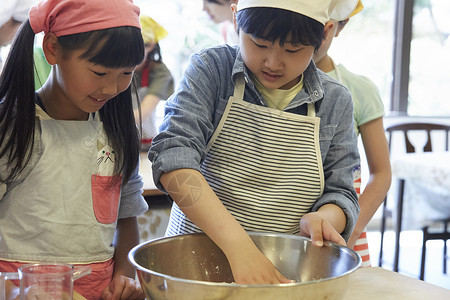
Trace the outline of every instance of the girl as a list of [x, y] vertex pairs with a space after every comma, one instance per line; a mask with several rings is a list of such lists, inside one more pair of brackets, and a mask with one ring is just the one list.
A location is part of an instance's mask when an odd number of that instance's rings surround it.
[[265, 284], [287, 282], [253, 243], [245, 230], [299, 234], [310, 236], [314, 244], [321, 247], [324, 239], [343, 244], [350, 235], [356, 221], [359, 209], [356, 193], [353, 185], [352, 170], [360, 164], [353, 124], [351, 95], [345, 87], [317, 70], [312, 60], [313, 52], [318, 49], [328, 28], [323, 26], [329, 19], [330, 10], [342, 2], [331, 0], [314, 1], [312, 6], [309, 0], [240, 0], [237, 5], [232, 5], [235, 23], [240, 37], [239, 47], [219, 46], [205, 50], [193, 55], [177, 91], [166, 103], [166, 115], [159, 134], [155, 137], [149, 152], [155, 183], [172, 197], [174, 201], [167, 234], [172, 235], [203, 230], [224, 252], [230, 263], [235, 281], [241, 284]]
[[136, 69], [134, 74], [135, 78], [139, 85], [138, 93], [141, 109], [141, 118], [137, 107], [134, 111], [136, 122], [139, 125], [142, 118], [142, 142], [141, 151], [148, 151], [152, 138], [156, 135], [155, 114], [156, 107], [162, 99], [166, 99], [174, 92], [174, 80], [169, 70], [162, 60], [159, 43], [160, 40], [167, 36], [167, 31], [149, 16], [140, 16], [140, 21], [142, 28], [142, 33], [145, 46], [145, 59]]
[[[129, 0], [47, 0], [39, 3], [30, 10], [29, 21], [24, 22], [13, 44], [0, 80], [0, 237], [0, 271], [16, 271], [21, 264], [32, 262], [61, 262], [91, 266], [92, 274], [76, 281], [74, 289], [88, 299], [143, 299], [143, 291], [134, 280], [134, 269], [127, 261], [128, 251], [138, 243], [136, 216], [146, 211], [148, 207], [141, 195], [142, 180], [138, 174], [139, 138], [134, 120], [130, 84], [134, 68], [143, 60], [144, 50], [139, 21], [139, 8]], [[48, 63], [52, 65], [51, 73], [42, 88], [35, 93], [33, 73], [33, 45], [35, 33], [45, 32], [42, 48]], [[7, 295], [12, 299], [17, 292], [17, 287], [8, 281]]]
[[[342, 20], [332, 15], [332, 20], [328, 23], [331, 28], [325, 40], [320, 48], [314, 55], [314, 60], [318, 68], [345, 85], [351, 91], [354, 104], [354, 108], [355, 130], [357, 134], [361, 134], [369, 168], [370, 178], [364, 191], [359, 198], [359, 202], [361, 207], [361, 212], [354, 229], [347, 243], [348, 247], [352, 248], [360, 254], [363, 261], [362, 266], [366, 267], [370, 266], [370, 258], [365, 228], [378, 208], [385, 198], [391, 182], [391, 169], [390, 165], [388, 145], [383, 124], [383, 119], [384, 111], [383, 104], [376, 87], [370, 79], [350, 72], [342, 65], [336, 65], [333, 60], [328, 54], [328, 51], [334, 38], [338, 36], [349, 20], [349, 18]], [[353, 0], [357, 5], [351, 16], [361, 11], [363, 7], [361, 1]], [[355, 176], [359, 185], [360, 183], [360, 176]], [[355, 172], [356, 175], [361, 172]]]

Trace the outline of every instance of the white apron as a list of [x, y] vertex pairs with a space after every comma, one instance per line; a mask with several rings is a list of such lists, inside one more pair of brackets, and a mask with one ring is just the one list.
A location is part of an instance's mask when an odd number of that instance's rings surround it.
[[71, 263], [85, 263], [105, 261], [112, 257], [114, 249], [111, 245], [116, 227], [120, 195], [120, 182], [111, 189], [106, 189], [114, 169], [114, 152], [108, 149], [102, 123], [91, 115], [88, 121], [63, 121], [51, 119], [37, 105], [37, 115], [40, 120], [43, 153], [36, 165], [24, 181], [9, 192], [0, 202], [0, 260], [28, 262], [39, 261], [61, 261]]
[[[217, 128], [208, 144], [206, 157], [201, 167], [202, 174], [216, 194], [230, 212], [247, 231], [290, 233], [299, 233], [299, 221], [304, 214], [309, 212], [313, 205], [322, 194], [324, 186], [323, 169], [319, 143], [319, 129], [320, 119], [315, 116], [314, 104], [308, 104], [308, 116], [300, 115], [277, 110], [243, 101], [245, 82], [243, 78], [239, 78], [236, 83], [234, 94], [229, 100], [224, 114]], [[166, 235], [172, 235], [200, 231], [182, 212], [174, 203], [168, 228]]]

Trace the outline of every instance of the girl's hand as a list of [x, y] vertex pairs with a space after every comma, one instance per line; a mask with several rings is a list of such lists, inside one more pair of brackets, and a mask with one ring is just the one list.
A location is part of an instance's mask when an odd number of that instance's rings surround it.
[[108, 286], [102, 293], [102, 298], [106, 300], [124, 300], [145, 299], [144, 293], [140, 285], [136, 281], [131, 278], [121, 275], [117, 277], [114, 277]]
[[273, 265], [270, 260], [253, 245], [250, 245], [249, 249], [241, 249], [228, 259], [232, 270], [235, 283], [240, 284], [271, 284], [290, 283], [292, 281], [285, 278]]
[[20, 300], [20, 288], [14, 284], [11, 280], [6, 280], [5, 283], [5, 290], [0, 290], [0, 293], [5, 293], [5, 299], [8, 300]]
[[[22, 296], [20, 293], [20, 288], [15, 286], [14, 286], [6, 292], [6, 299], [9, 300], [18, 300], [22, 299], [27, 300], [46, 300], [52, 298], [48, 291], [45, 289], [41, 287], [37, 286], [32, 286], [24, 289], [24, 293]], [[65, 292], [63, 292], [61, 296], [65, 299], [69, 299], [69, 294]]]
[[300, 221], [300, 235], [305, 236], [311, 237], [313, 244], [317, 246], [323, 246], [323, 241], [326, 240], [334, 242], [341, 245], [346, 246], [346, 243], [342, 236], [334, 229], [334, 227], [317, 212], [313, 212], [304, 215]]

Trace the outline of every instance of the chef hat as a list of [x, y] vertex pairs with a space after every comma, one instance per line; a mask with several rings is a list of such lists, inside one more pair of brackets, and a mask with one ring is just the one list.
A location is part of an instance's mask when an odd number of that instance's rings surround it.
[[265, 7], [278, 8], [292, 11], [309, 17], [323, 24], [330, 20], [332, 15], [340, 20], [348, 18], [354, 10], [359, 1], [357, 0], [274, 0], [239, 0], [237, 6], [238, 10], [254, 7]]
[[53, 32], [57, 37], [67, 35], [123, 26], [129, 26], [141, 28], [139, 21], [139, 7], [133, 4], [131, 0], [109, 0], [105, 1], [99, 0], [44, 0], [32, 7], [29, 14], [30, 24], [35, 33], [44, 32]]
[[142, 33], [143, 39], [145, 44], [153, 42], [157, 43], [168, 35], [167, 31], [159, 24], [149, 16], [141, 15], [140, 17], [140, 21], [142, 29]]
[[28, 17], [28, 12], [31, 6], [35, 4], [36, 0], [1, 0], [2, 4], [0, 10], [0, 27], [12, 18], [17, 21], [24, 22]]

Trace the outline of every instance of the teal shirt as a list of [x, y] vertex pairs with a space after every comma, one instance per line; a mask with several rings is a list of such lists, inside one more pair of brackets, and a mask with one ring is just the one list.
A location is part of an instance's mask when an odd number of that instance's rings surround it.
[[51, 66], [47, 61], [44, 55], [43, 50], [41, 47], [36, 47], [35, 46], [33, 55], [34, 57], [35, 71], [34, 69], [35, 83], [35, 89], [36, 91], [44, 84], [48, 77], [51, 70]]
[[[353, 111], [355, 123], [355, 132], [359, 135], [359, 126], [373, 120], [385, 116], [384, 107], [377, 87], [370, 79], [364, 76], [353, 73], [340, 64], [336, 65], [337, 71], [336, 70], [326, 73], [330, 76], [344, 84], [351, 92], [353, 103]], [[340, 79], [338, 75], [338, 74], [340, 74]]]

